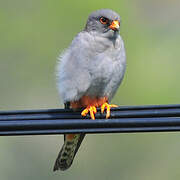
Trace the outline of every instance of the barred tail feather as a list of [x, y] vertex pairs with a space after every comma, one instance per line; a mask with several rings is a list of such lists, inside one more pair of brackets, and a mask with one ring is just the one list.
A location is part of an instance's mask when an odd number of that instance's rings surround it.
[[84, 138], [85, 134], [76, 134], [72, 135], [72, 138], [68, 138], [69, 135], [64, 135], [64, 143], [61, 150], [60, 151], [55, 163], [53, 170], [54, 171], [59, 170], [63, 170], [63, 171], [69, 168], [70, 167], [77, 152]]

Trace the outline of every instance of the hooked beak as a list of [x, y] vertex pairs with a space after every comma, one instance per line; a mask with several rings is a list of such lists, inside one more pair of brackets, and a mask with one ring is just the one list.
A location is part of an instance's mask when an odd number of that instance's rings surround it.
[[120, 24], [121, 23], [117, 20], [113, 20], [110, 26], [108, 27], [113, 30], [115, 30], [113, 31], [119, 30]]

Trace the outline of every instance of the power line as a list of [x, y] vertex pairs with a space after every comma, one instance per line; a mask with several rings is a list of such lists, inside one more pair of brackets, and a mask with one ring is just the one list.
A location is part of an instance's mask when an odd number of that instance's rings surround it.
[[90, 117], [82, 118], [80, 114], [81, 110], [75, 111], [67, 109], [53, 109], [31, 110], [7, 111], [0, 111], [0, 135], [28, 135], [51, 134], [78, 133], [117, 133], [128, 132], [126, 133], [135, 132], [157, 132], [180, 131], [180, 104], [175, 105], [162, 105], [140, 106], [122, 106], [111, 110], [111, 119], [105, 119], [105, 115], [102, 115], [98, 110], [95, 121], [88, 118]]

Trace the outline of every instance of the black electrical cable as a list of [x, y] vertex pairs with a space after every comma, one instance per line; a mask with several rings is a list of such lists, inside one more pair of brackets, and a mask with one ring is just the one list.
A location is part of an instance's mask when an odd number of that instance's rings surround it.
[[139, 106], [122, 106], [118, 108], [113, 108], [111, 111], [111, 119], [105, 119], [105, 115], [102, 115], [99, 110], [96, 115], [96, 119], [94, 120], [89, 119], [89, 117], [83, 118], [80, 114], [81, 110], [75, 111], [68, 109], [54, 109], [30, 110], [8, 111], [0, 111], [0, 135], [27, 135], [50, 134], [79, 133], [103, 133], [142, 132], [157, 132], [180, 131], [180, 104], [175, 105], [161, 105]]

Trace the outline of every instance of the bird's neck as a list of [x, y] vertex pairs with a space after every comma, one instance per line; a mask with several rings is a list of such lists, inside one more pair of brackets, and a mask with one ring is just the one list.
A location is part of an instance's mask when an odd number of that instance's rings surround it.
[[118, 42], [119, 36], [115, 37], [107, 38], [108, 37], [99, 36], [95, 36], [94, 40], [96, 45], [98, 46], [97, 50], [99, 51], [99, 50], [103, 52], [104, 51], [108, 50], [107, 49], [116, 47], [119, 41]]

